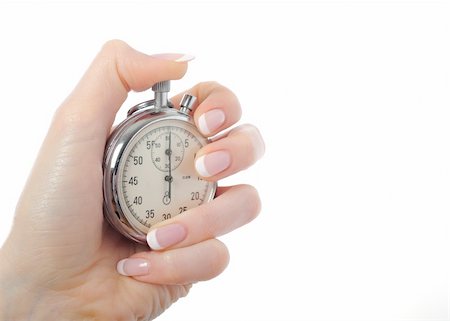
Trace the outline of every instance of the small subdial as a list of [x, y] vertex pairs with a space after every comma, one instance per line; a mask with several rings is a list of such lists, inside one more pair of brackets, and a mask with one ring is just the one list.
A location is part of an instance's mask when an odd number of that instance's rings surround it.
[[[171, 171], [176, 169], [181, 163], [183, 159], [184, 153], [184, 145], [182, 139], [178, 135], [174, 133], [169, 129], [169, 130], [165, 132], [160, 135], [152, 142], [151, 153], [152, 161], [156, 168], [164, 172], [168, 172], [170, 167]], [[170, 162], [168, 161], [170, 158]]]

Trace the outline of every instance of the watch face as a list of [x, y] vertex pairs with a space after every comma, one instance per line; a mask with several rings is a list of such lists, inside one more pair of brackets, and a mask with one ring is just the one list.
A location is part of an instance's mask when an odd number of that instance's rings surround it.
[[199, 134], [195, 127], [188, 122], [175, 119], [163, 119], [152, 122], [141, 129], [128, 143], [124, 150], [118, 166], [117, 181], [117, 191], [119, 203], [123, 213], [132, 227], [143, 233], [147, 233], [152, 225], [180, 214], [189, 209], [197, 206], [212, 199], [215, 189], [215, 184], [201, 179], [195, 171], [194, 160], [196, 154], [200, 148], [207, 144], [207, 140]]

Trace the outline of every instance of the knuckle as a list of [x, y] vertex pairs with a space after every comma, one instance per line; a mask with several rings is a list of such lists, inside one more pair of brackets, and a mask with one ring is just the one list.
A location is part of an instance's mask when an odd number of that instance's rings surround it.
[[241, 134], [247, 135], [250, 133], [255, 134], [259, 134], [259, 130], [254, 125], [250, 124], [243, 124], [234, 128], [230, 131], [230, 135], [234, 135]]
[[261, 199], [258, 192], [256, 188], [250, 185], [242, 185], [243, 193], [245, 193], [246, 197], [245, 196], [246, 201], [243, 206], [246, 206], [245, 210], [248, 216], [249, 220], [249, 222], [256, 218], [259, 214], [261, 211]]
[[106, 42], [103, 46], [99, 56], [111, 74], [113, 79], [116, 74], [126, 91], [130, 91], [130, 87], [129, 83], [133, 83], [133, 73], [129, 71], [129, 65], [127, 62], [127, 55], [129, 55], [131, 48], [127, 43], [121, 40], [117, 39], [113, 39]]
[[128, 44], [125, 42], [121, 40], [117, 39], [113, 39], [105, 42], [102, 47], [101, 52], [112, 55], [114, 55], [119, 52], [123, 51], [125, 49], [129, 48]]
[[226, 94], [228, 95], [228, 98], [232, 99], [238, 102], [237, 96], [234, 94], [232, 90], [220, 83], [216, 81], [205, 81], [197, 84], [200, 93], [202, 93], [205, 97], [213, 93], [217, 93]]
[[199, 217], [204, 235], [207, 238], [212, 238], [216, 236], [218, 229], [221, 225], [221, 216], [219, 215], [211, 215], [212, 213], [207, 210], [211, 207], [207, 206], [205, 207], [201, 207], [197, 208], [202, 210], [200, 213]]
[[195, 90], [198, 94], [200, 101], [203, 101], [214, 92], [216, 92], [224, 89], [224, 86], [223, 86], [216, 81], [206, 81], [198, 83], [195, 87]]
[[242, 112], [240, 103], [238, 98], [234, 92], [227, 87], [216, 81], [205, 81], [199, 83], [192, 88], [195, 93], [197, 93], [198, 99], [202, 102], [208, 99], [212, 99], [211, 103], [216, 105], [221, 104], [225, 106], [229, 116], [233, 122], [237, 121], [241, 116]]
[[182, 277], [179, 271], [183, 271], [182, 267], [178, 266], [176, 258], [174, 258], [174, 255], [170, 252], [165, 252], [163, 255], [165, 277], [167, 281], [167, 283], [172, 284], [180, 284], [184, 283]]
[[213, 278], [219, 275], [225, 270], [228, 265], [230, 258], [229, 252], [225, 244], [218, 240], [215, 239], [211, 241], [211, 245], [213, 248], [210, 255], [208, 262], [209, 268], [209, 275], [205, 276], [205, 280]]
[[88, 128], [90, 124], [87, 117], [80, 112], [77, 108], [73, 108], [70, 106], [62, 106], [57, 109], [53, 117], [52, 125], [58, 128], [59, 132], [64, 132], [78, 130]]
[[211, 91], [216, 88], [220, 88], [223, 87], [219, 82], [215, 81], [204, 81], [202, 82], [201, 82], [196, 85], [199, 89], [204, 90]]
[[265, 151], [265, 144], [263, 140], [262, 136], [259, 130], [253, 125], [249, 124], [245, 124], [235, 128], [230, 132], [230, 136], [239, 136], [238, 139], [242, 145], [241, 149], [249, 152], [243, 154], [247, 160], [245, 162], [246, 168], [254, 163], [258, 160], [264, 155]]

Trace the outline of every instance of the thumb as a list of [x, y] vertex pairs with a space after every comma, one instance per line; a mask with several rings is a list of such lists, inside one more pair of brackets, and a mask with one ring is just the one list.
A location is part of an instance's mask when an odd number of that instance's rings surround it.
[[181, 79], [187, 70], [187, 61], [192, 60], [192, 56], [180, 54], [159, 54], [150, 56], [137, 51], [132, 48], [124, 42], [119, 40], [113, 40], [106, 43], [74, 90], [58, 110], [55, 116], [56, 125], [56, 130], [60, 133], [62, 127], [72, 129], [80, 129], [89, 127], [102, 137], [106, 137], [109, 133], [117, 111], [125, 100], [129, 91], [142, 91], [147, 89], [157, 82], [174, 79]]

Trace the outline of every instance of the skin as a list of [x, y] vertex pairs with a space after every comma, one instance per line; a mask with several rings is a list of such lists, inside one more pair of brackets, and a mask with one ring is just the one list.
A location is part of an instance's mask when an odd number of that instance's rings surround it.
[[[226, 246], [215, 238], [250, 222], [260, 212], [260, 202], [257, 191], [253, 187], [244, 185], [219, 188], [217, 198], [210, 203], [201, 206], [160, 224], [181, 223], [188, 232], [184, 240], [170, 248], [159, 251], [149, 251], [148, 247], [128, 241], [108, 225], [103, 219], [102, 204], [102, 161], [105, 142], [111, 130], [115, 115], [131, 90], [138, 91], [146, 90], [157, 81], [182, 78], [187, 69], [187, 63], [166, 60], [137, 52], [122, 41], [115, 40], [105, 44], [75, 89], [57, 110], [18, 204], [11, 233], [0, 251], [0, 320], [149, 320], [155, 318], [179, 298], [185, 296], [193, 283], [215, 277], [225, 269], [229, 256]], [[249, 124], [234, 129], [200, 151], [199, 156], [215, 150], [227, 150], [231, 156], [231, 164], [225, 171], [206, 179], [217, 180], [226, 177], [252, 165], [263, 154], [264, 144], [258, 130]], [[200, 83], [189, 91], [200, 98], [194, 116], [195, 120], [210, 109], [221, 108], [225, 114], [225, 123], [212, 134], [225, 130], [240, 119], [241, 109], [237, 98], [230, 90], [214, 82]], [[131, 277], [120, 275], [116, 269], [117, 261], [131, 257], [144, 258], [150, 262], [150, 272], [146, 275]], [[177, 104], [181, 94], [172, 99]]]

